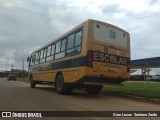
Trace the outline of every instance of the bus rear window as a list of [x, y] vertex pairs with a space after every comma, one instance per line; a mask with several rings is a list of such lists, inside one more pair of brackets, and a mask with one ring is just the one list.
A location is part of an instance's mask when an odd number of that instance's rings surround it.
[[112, 44], [118, 46], [122, 47], [127, 48], [127, 33], [126, 33], [123, 31], [117, 29], [113, 27], [109, 26], [102, 25], [102, 24], [95, 23], [93, 24], [94, 28], [94, 39], [100, 41]]

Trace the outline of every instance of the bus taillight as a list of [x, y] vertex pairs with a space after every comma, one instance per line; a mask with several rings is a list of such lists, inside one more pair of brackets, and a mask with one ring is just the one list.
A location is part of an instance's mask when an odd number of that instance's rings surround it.
[[93, 51], [89, 50], [88, 49], [87, 56], [86, 65], [89, 67], [93, 67]]

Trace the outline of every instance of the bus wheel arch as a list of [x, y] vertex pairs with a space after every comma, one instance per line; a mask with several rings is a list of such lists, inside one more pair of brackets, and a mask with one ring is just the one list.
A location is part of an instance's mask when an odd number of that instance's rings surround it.
[[71, 94], [73, 90], [73, 87], [72, 86], [65, 83], [64, 81], [64, 77], [62, 72], [57, 72], [55, 82], [55, 87], [56, 89], [59, 94]]

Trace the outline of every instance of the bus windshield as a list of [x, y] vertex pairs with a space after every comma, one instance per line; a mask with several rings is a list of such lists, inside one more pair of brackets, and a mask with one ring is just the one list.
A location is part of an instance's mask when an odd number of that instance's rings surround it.
[[94, 38], [95, 40], [103, 42], [112, 44], [113, 45], [119, 46], [125, 48], [127, 48], [127, 33], [123, 31], [113, 27], [109, 26], [96, 23], [93, 24], [94, 32]]

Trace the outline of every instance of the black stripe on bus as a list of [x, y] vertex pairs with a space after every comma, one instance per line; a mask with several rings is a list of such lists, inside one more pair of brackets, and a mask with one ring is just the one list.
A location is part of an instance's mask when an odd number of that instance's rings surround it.
[[85, 66], [86, 62], [86, 57], [84, 56], [82, 57], [76, 58], [63, 61], [53, 63], [52, 65], [52, 69], [57, 69], [70, 68], [82, 66]]
[[47, 66], [44, 64], [45, 65], [42, 64], [38, 66], [31, 67], [30, 70], [33, 72], [44, 71], [49, 70], [53, 70], [67, 68], [79, 67], [87, 65], [86, 64], [86, 56], [81, 57], [62, 61], [58, 62], [52, 63], [51, 64]]

